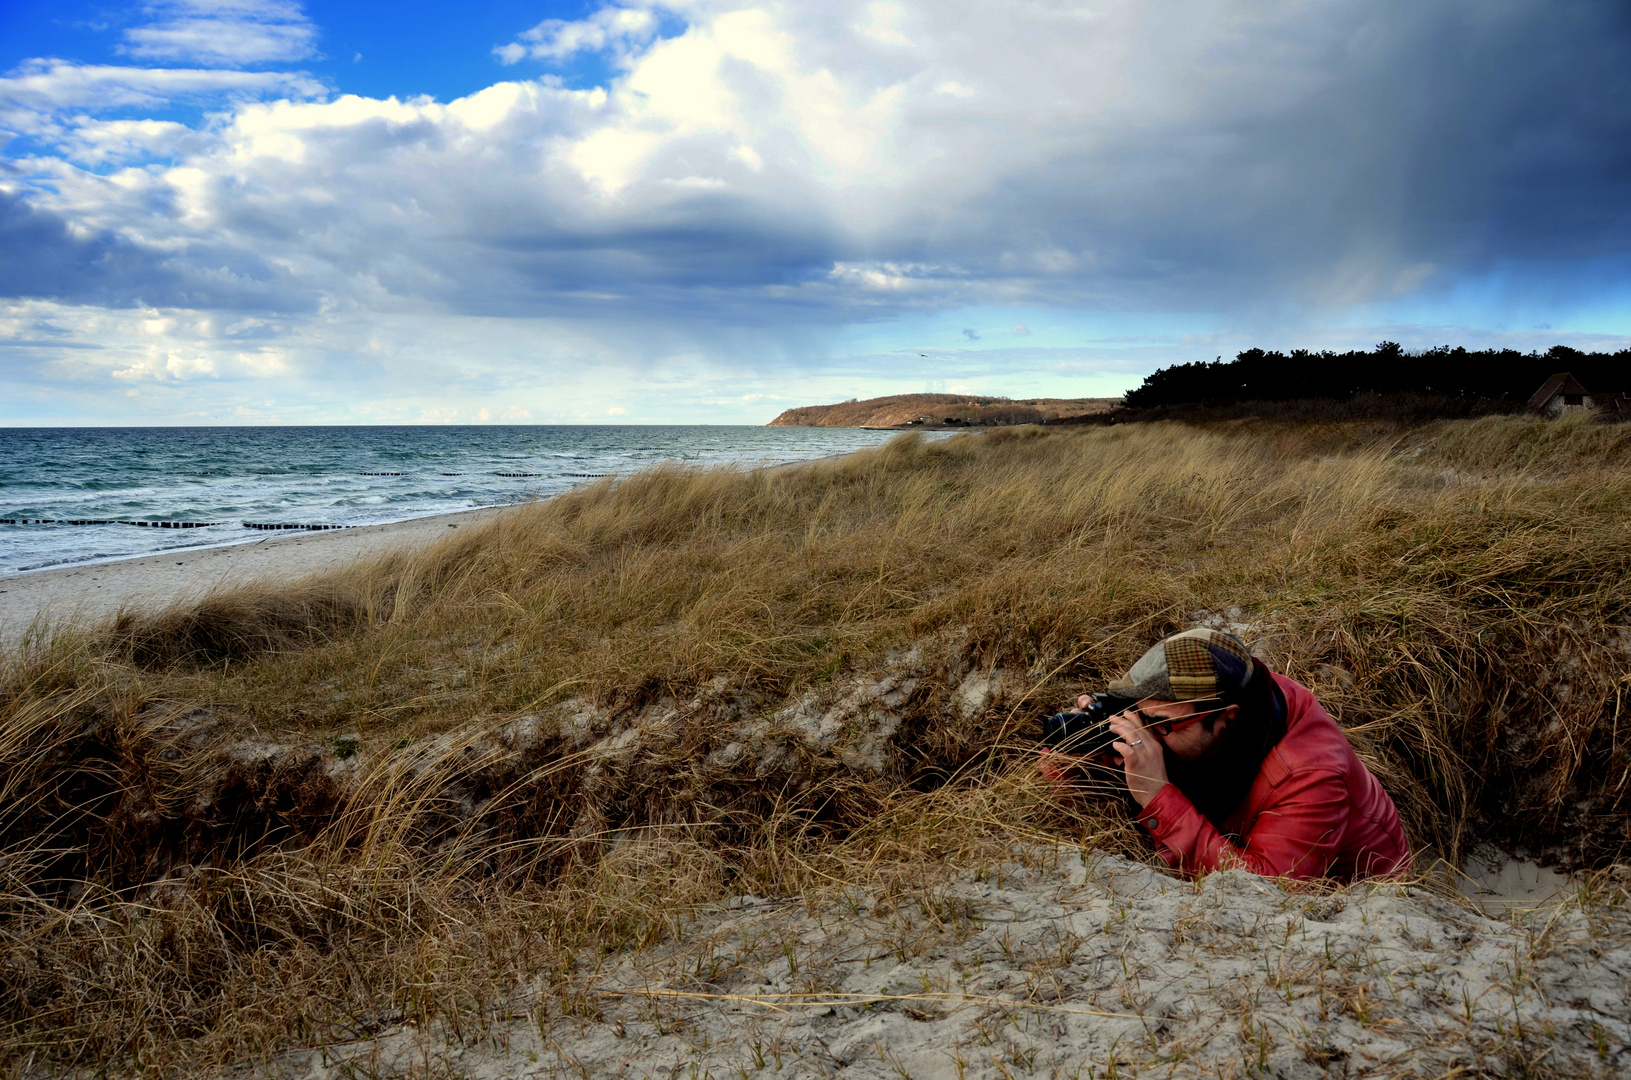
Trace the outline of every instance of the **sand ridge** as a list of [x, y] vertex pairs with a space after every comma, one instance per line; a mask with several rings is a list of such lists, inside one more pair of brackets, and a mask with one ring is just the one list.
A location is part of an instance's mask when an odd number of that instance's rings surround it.
[[1056, 849], [1018, 852], [1014, 863], [969, 872], [905, 896], [845, 894], [825, 905], [744, 897], [701, 914], [669, 945], [614, 960], [584, 976], [573, 1015], [544, 1007], [473, 1039], [398, 1028], [369, 1039], [284, 1058], [272, 1071], [288, 1078], [407, 1074], [469, 1076], [784, 1077], [971, 1078], [1172, 1075], [1308, 1077], [1525, 1074], [1524, 1067], [1548, 1066], [1546, 1075], [1615, 1076], [1631, 1064], [1631, 914], [1562, 903], [1494, 918], [1433, 891], [1398, 885], [1362, 885], [1328, 893], [1290, 890], [1241, 870], [1212, 875], [1197, 885], [1119, 857]]

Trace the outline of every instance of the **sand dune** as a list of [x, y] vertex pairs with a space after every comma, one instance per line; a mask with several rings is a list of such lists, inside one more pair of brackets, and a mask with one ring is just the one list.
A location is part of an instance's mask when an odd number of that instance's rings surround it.
[[318, 1077], [407, 1073], [493, 1078], [519, 1076], [832, 1076], [968, 1080], [973, 1078], [1174, 1075], [1307, 1077], [1525, 1074], [1522, 1067], [1545, 1065], [1546, 1075], [1609, 1076], [1631, 1066], [1631, 917], [1623, 910], [1583, 909], [1566, 901], [1492, 918], [1456, 899], [1412, 886], [1358, 886], [1332, 893], [1297, 892], [1239, 870], [1211, 876], [1197, 886], [1117, 857], [1041, 848], [907, 895], [847, 895], [813, 911], [797, 902], [740, 898], [686, 926], [682, 941], [581, 972], [576, 1016], [544, 1008], [457, 1050], [438, 1032], [398, 1031], [284, 1061], [285, 1074]]

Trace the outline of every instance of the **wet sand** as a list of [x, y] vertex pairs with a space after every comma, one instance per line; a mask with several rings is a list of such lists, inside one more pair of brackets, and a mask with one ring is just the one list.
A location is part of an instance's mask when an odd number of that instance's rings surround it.
[[15, 644], [36, 620], [89, 627], [107, 619], [126, 606], [161, 605], [256, 579], [290, 579], [342, 567], [391, 547], [424, 545], [446, 537], [454, 529], [487, 521], [513, 508], [497, 507], [327, 532], [282, 532], [245, 544], [182, 550], [127, 559], [47, 569], [0, 578], [0, 646]]

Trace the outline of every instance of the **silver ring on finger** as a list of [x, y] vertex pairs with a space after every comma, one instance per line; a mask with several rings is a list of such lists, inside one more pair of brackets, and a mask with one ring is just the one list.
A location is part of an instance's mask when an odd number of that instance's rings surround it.
[[1144, 740], [1140, 739], [1130, 743], [1129, 745], [1134, 746], [1142, 745]]

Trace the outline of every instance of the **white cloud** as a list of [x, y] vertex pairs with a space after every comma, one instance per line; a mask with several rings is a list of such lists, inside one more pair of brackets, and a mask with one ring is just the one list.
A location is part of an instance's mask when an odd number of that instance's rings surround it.
[[913, 41], [901, 30], [901, 24], [905, 19], [905, 12], [900, 4], [889, 2], [873, 2], [866, 6], [863, 19], [857, 21], [854, 28], [862, 35], [876, 42], [892, 46], [910, 47]]
[[32, 59], [0, 79], [0, 126], [34, 135], [61, 131], [65, 114], [136, 108], [161, 108], [173, 102], [209, 100], [215, 102], [279, 95], [299, 100], [323, 96], [325, 88], [312, 78], [300, 74], [188, 68], [150, 68], [110, 65], [81, 65], [62, 60]]
[[513, 64], [527, 58], [550, 61], [563, 60], [582, 52], [600, 52], [610, 50], [622, 54], [651, 40], [658, 31], [658, 20], [652, 10], [633, 7], [607, 6], [585, 19], [574, 21], [548, 19], [519, 35], [518, 40], [494, 49], [494, 54], [502, 63]]
[[828, 273], [828, 278], [841, 286], [868, 291], [911, 292], [925, 293], [937, 291], [936, 285], [946, 277], [944, 268], [932, 265], [890, 262], [867, 264], [855, 264], [840, 262], [834, 264]]
[[155, 21], [125, 31], [126, 44], [120, 50], [136, 59], [189, 62], [235, 66], [302, 60], [314, 55], [317, 31], [298, 3], [282, 0], [162, 0], [144, 9]]

